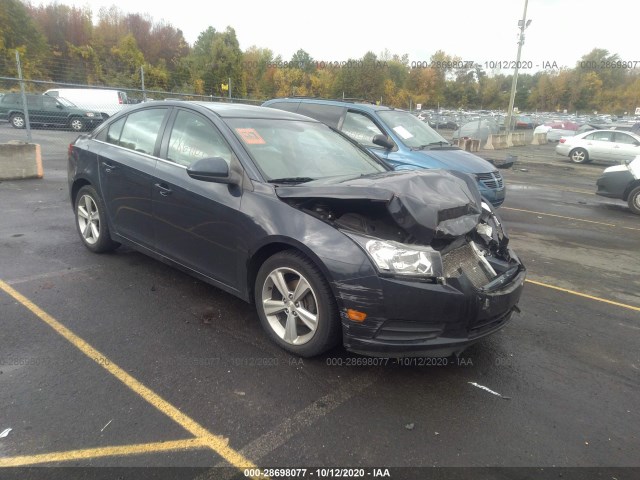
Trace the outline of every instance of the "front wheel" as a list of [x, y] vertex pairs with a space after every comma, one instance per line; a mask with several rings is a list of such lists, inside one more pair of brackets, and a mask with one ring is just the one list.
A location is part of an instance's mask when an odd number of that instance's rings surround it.
[[306, 257], [300, 253], [292, 251], [282, 251], [265, 260], [257, 275], [254, 292], [255, 303], [262, 326], [272, 340], [284, 349], [302, 357], [311, 357], [321, 354], [336, 345], [340, 338], [340, 324], [336, 302], [327, 281], [317, 267]]
[[26, 124], [25, 118], [23, 114], [19, 113], [18, 113], [11, 115], [10, 121], [11, 125], [15, 128], [17, 129], [21, 129], [25, 128]]
[[80, 118], [78, 117], [74, 117], [70, 120], [69, 124], [70, 128], [74, 131], [79, 132], [85, 130], [86, 124], [85, 126], [85, 122]]
[[631, 211], [636, 214], [640, 215], [640, 185], [631, 191], [628, 198], [628, 205]]
[[77, 230], [84, 245], [90, 250], [95, 253], [100, 253], [113, 250], [120, 245], [111, 239], [106, 219], [105, 209], [102, 200], [94, 188], [89, 185], [81, 187], [77, 195], [75, 205], [75, 213]]
[[576, 148], [569, 154], [569, 158], [573, 161], [572, 162], [580, 164], [589, 162], [589, 157], [588, 153], [585, 149], [581, 148]]

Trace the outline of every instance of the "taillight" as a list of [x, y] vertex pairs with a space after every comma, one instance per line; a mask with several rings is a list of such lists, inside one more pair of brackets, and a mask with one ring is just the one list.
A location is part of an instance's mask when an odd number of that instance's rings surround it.
[[561, 138], [559, 141], [559, 143], [565, 143], [566, 139], [565, 138]]
[[68, 156], [71, 156], [73, 149], [73, 145], [71, 142], [68, 147]]

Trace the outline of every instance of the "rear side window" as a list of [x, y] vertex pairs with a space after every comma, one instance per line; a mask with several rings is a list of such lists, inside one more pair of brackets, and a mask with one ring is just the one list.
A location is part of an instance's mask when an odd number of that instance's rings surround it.
[[606, 131], [604, 132], [595, 132], [585, 137], [585, 139], [589, 140], [608, 141], [612, 141], [613, 133], [613, 132]]
[[8, 94], [4, 96], [3, 96], [1, 100], [2, 103], [8, 105], [17, 105], [22, 103], [20, 96], [19, 96], [15, 94]]
[[334, 128], [338, 128], [339, 122], [344, 112], [345, 108], [343, 107], [332, 105], [325, 105], [310, 103], [301, 103], [298, 109], [297, 113], [303, 115], [313, 118]]
[[[109, 143], [116, 145], [120, 145], [120, 137], [127, 117], [125, 117], [111, 124], [108, 128], [103, 131], [106, 138], [100, 138], [98, 139], [105, 140]], [[103, 133], [101, 131], [100, 137], [102, 137]]]
[[126, 148], [150, 155], [154, 154], [156, 143], [164, 117], [167, 111], [165, 108], [155, 108], [151, 109], [135, 112], [128, 115], [121, 134], [119, 144]]

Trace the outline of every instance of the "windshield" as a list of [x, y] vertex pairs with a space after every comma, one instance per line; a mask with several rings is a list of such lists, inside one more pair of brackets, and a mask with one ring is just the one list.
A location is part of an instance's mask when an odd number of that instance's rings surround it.
[[321, 123], [287, 120], [261, 119], [236, 119], [227, 119], [227, 123], [238, 138], [245, 146], [257, 166], [268, 181], [297, 183], [344, 175], [366, 175], [386, 171], [384, 166], [338, 133]]
[[61, 97], [58, 97], [57, 99], [59, 103], [60, 103], [65, 106], [70, 107], [76, 107], [76, 105], [70, 101], [65, 98]]
[[397, 110], [390, 110], [388, 111], [379, 111], [378, 114], [383, 121], [398, 137], [405, 145], [411, 148], [423, 148], [427, 146], [440, 144], [449, 145], [448, 141], [425, 123], [421, 121], [416, 117], [405, 111]]

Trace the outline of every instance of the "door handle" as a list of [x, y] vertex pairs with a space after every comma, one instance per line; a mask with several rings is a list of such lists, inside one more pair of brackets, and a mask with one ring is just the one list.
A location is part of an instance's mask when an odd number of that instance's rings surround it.
[[173, 191], [165, 184], [156, 183], [155, 186], [159, 189], [160, 193], [160, 195], [165, 196], [171, 195]]
[[106, 162], [102, 162], [102, 164], [105, 168], [105, 170], [107, 173], [111, 173], [112, 171], [117, 170], [118, 167], [115, 165], [110, 164]]

